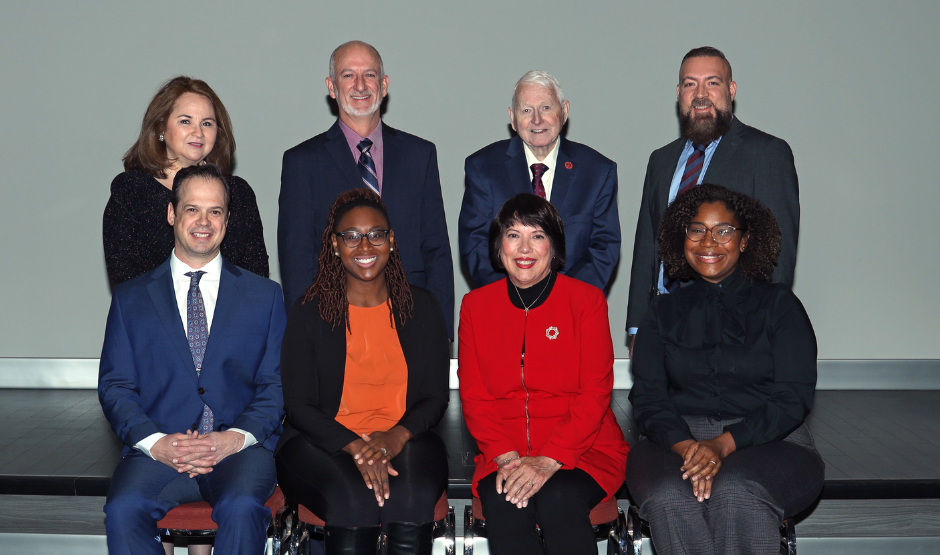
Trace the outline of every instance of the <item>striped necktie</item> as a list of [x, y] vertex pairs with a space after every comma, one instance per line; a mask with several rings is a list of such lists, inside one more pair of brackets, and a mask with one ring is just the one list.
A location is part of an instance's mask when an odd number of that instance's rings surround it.
[[363, 139], [358, 143], [357, 147], [360, 152], [360, 156], [358, 161], [358, 165], [364, 184], [374, 190], [377, 194], [381, 195], [378, 181], [376, 168], [370, 150], [374, 143], [368, 139]]
[[[205, 271], [196, 271], [183, 274], [191, 278], [191, 282], [187, 298], [187, 336], [197, 375], [201, 374], [202, 365], [208, 340], [208, 327], [204, 300], [199, 287], [199, 282]], [[199, 434], [207, 434], [214, 430], [214, 415], [209, 405], [204, 405], [198, 428]]]
[[700, 144], [693, 144], [694, 150], [690, 155], [687, 161], [680, 185], [680, 189], [677, 193], [677, 197], [697, 185], [704, 165], [705, 152], [708, 145]]

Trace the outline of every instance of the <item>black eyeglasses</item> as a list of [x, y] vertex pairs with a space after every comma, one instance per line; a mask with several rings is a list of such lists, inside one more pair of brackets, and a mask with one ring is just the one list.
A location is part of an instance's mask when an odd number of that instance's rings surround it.
[[385, 244], [390, 230], [386, 229], [381, 229], [377, 230], [373, 230], [365, 234], [355, 231], [337, 232], [335, 235], [342, 237], [344, 244], [350, 248], [355, 248], [360, 245], [363, 237], [367, 236], [372, 246], [380, 246]]
[[686, 227], [686, 234], [689, 239], [694, 242], [699, 242], [705, 238], [707, 232], [711, 232], [712, 237], [717, 244], [725, 244], [731, 241], [736, 231], [745, 231], [730, 225], [719, 225], [709, 228], [701, 224], [692, 224]]

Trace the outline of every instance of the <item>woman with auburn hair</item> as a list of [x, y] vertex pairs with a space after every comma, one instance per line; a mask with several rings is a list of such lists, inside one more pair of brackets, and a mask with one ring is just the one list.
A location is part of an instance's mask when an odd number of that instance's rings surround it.
[[235, 142], [228, 113], [216, 94], [204, 81], [179, 75], [165, 83], [152, 99], [145, 113], [138, 138], [123, 157], [124, 172], [115, 177], [111, 185], [111, 194], [103, 215], [103, 239], [107, 271], [111, 281], [117, 284], [152, 270], [167, 259], [174, 246], [173, 230], [167, 221], [167, 208], [170, 202], [173, 178], [180, 169], [196, 164], [215, 163], [227, 177], [231, 193], [229, 204], [230, 218], [220, 252], [229, 262], [265, 277], [269, 276], [268, 260], [261, 221], [254, 192], [245, 180], [232, 175]]
[[703, 184], [679, 196], [664, 214], [659, 233], [660, 255], [669, 278], [695, 283], [654, 298], [636, 337], [633, 356], [634, 385], [630, 393], [634, 419], [642, 436], [633, 449], [627, 467], [627, 484], [643, 518], [648, 521], [657, 554], [778, 554], [782, 521], [809, 506], [823, 488], [824, 466], [805, 421], [811, 410], [816, 381], [816, 340], [811, 323], [801, 303], [787, 286], [769, 283], [780, 248], [780, 229], [772, 213], [755, 199], [720, 186]]
[[290, 311], [281, 354], [281, 371], [286, 413], [284, 432], [275, 451], [279, 482], [288, 498], [306, 506], [325, 521], [325, 549], [327, 554], [375, 554], [379, 533], [386, 532], [387, 555], [430, 554], [434, 507], [445, 487], [448, 469], [443, 441], [431, 431], [445, 413], [449, 397], [449, 344], [442, 310], [431, 292], [408, 284], [385, 205], [371, 189], [361, 188], [341, 193], [332, 205], [323, 234], [316, 280]]

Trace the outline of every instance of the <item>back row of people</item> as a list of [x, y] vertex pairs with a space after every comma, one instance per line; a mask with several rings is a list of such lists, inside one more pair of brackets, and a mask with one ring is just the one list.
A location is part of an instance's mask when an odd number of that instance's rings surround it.
[[[301, 264], [309, 275], [295, 303], [284, 274], [285, 298], [293, 307], [286, 328], [277, 285], [251, 276], [228, 259], [246, 255], [267, 264], [256, 206], [248, 185], [207, 161], [219, 136], [227, 133], [228, 163], [234, 150], [230, 124], [214, 93], [184, 91], [170, 103], [170, 116], [156, 116], [128, 154], [125, 163], [154, 156], [165, 142], [162, 173], [134, 168], [122, 175], [167, 189], [163, 218], [170, 223], [170, 255], [147, 275], [115, 290], [102, 357], [100, 393], [105, 413], [126, 445], [106, 506], [111, 553], [154, 551], [155, 515], [188, 500], [208, 499], [221, 528], [217, 548], [238, 553], [259, 540], [262, 526], [235, 524], [260, 517], [276, 476], [289, 495], [325, 517], [329, 552], [371, 544], [385, 531], [389, 553], [424, 553], [432, 508], [447, 476], [446, 455], [432, 429], [447, 407], [447, 305], [429, 280], [440, 281], [425, 255], [442, 251], [426, 241], [429, 222], [442, 228], [452, 302], [453, 281], [434, 145], [382, 125], [377, 110], [388, 84], [378, 53], [364, 43], [347, 43], [332, 54], [327, 86], [342, 110], [333, 129], [285, 153], [279, 232], [279, 254]], [[460, 220], [462, 256], [478, 286], [500, 279], [494, 268], [505, 270], [509, 279], [469, 294], [461, 306], [460, 353], [461, 394], [466, 422], [479, 446], [473, 485], [488, 515], [493, 553], [581, 553], [592, 540], [586, 514], [597, 501], [612, 496], [623, 481], [628, 447], [609, 407], [613, 356], [603, 289], [619, 256], [616, 165], [592, 149], [560, 138], [569, 108], [554, 77], [531, 71], [516, 86], [509, 118], [519, 137], [489, 146], [467, 159], [467, 187]], [[719, 310], [691, 323], [677, 346], [653, 334], [660, 318], [687, 320], [682, 308], [646, 317], [639, 355], [647, 355], [631, 397], [647, 453], [676, 458], [663, 465], [643, 456], [632, 487], [661, 552], [689, 539], [665, 533], [674, 500], [684, 478], [687, 500], [707, 500], [716, 474], [716, 492], [734, 491], [738, 480], [780, 478], [760, 475], [761, 455], [732, 474], [717, 472], [736, 449], [789, 440], [803, 451], [772, 451], [811, 483], [786, 500], [774, 495], [795, 492], [786, 479], [750, 505], [778, 509], [740, 535], [748, 546], [785, 512], [816, 495], [822, 464], [801, 424], [811, 405], [815, 373], [815, 339], [801, 306], [787, 289], [764, 289], [745, 310], [767, 311], [764, 297], [777, 299], [764, 327], [730, 339], [773, 363], [755, 366], [742, 390], [715, 385], [735, 371], [719, 361], [705, 384], [717, 397], [704, 404], [672, 399], [687, 378], [698, 388], [698, 372], [684, 376], [651, 353], [721, 348], [738, 319]], [[698, 277], [719, 289], [685, 288], [676, 299], [714, 298], [724, 284], [741, 296], [736, 253], [753, 244], [743, 283], [768, 280], [782, 246], [797, 241], [778, 230], [772, 212], [725, 188], [697, 187], [722, 139], [733, 129], [731, 68], [713, 48], [683, 60], [687, 80], [696, 81], [682, 130], [687, 137], [670, 185], [672, 224], [656, 225], [649, 275], [659, 274], [654, 292], [676, 291], [672, 283]], [[249, 206], [242, 214], [257, 223], [256, 241], [228, 241], [239, 193]], [[395, 195], [389, 176], [410, 169], [423, 176], [423, 192]], [[314, 254], [314, 266], [284, 248], [288, 243]], [[707, 524], [695, 539], [703, 547], [717, 541]], [[751, 129], [752, 136], [783, 148], [793, 166], [784, 142]], [[675, 466], [675, 476], [659, 477], [647, 465]], [[643, 202], [660, 186], [652, 176], [652, 157]], [[685, 510], [682, 526], [694, 527], [702, 512]], [[773, 335], [786, 330], [793, 342], [774, 348]], [[106, 252], [108, 216], [121, 212], [113, 194], [106, 215]], [[699, 59], [715, 62], [699, 76], [693, 66]], [[205, 87], [180, 77], [166, 85]], [[155, 355], [175, 352], [181, 357], [158, 363]], [[534, 521], [543, 526], [544, 544], [532, 531]], [[168, 108], [160, 92], [150, 107]], [[287, 393], [281, 396], [278, 356]], [[151, 238], [138, 226], [131, 238]], [[108, 254], [109, 270], [123, 258]], [[151, 153], [139, 153], [149, 139]]]

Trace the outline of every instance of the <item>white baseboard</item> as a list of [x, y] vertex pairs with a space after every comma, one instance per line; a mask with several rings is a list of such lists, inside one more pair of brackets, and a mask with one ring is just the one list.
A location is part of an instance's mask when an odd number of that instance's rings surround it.
[[[818, 390], [933, 390], [940, 389], [940, 359], [897, 359], [875, 360], [828, 359], [818, 361]], [[49, 389], [96, 389], [99, 359], [67, 358], [0, 358], [0, 388]], [[614, 389], [630, 389], [633, 385], [629, 359], [614, 359]], [[457, 390], [459, 383], [457, 376], [457, 359], [451, 359], [449, 388]]]

